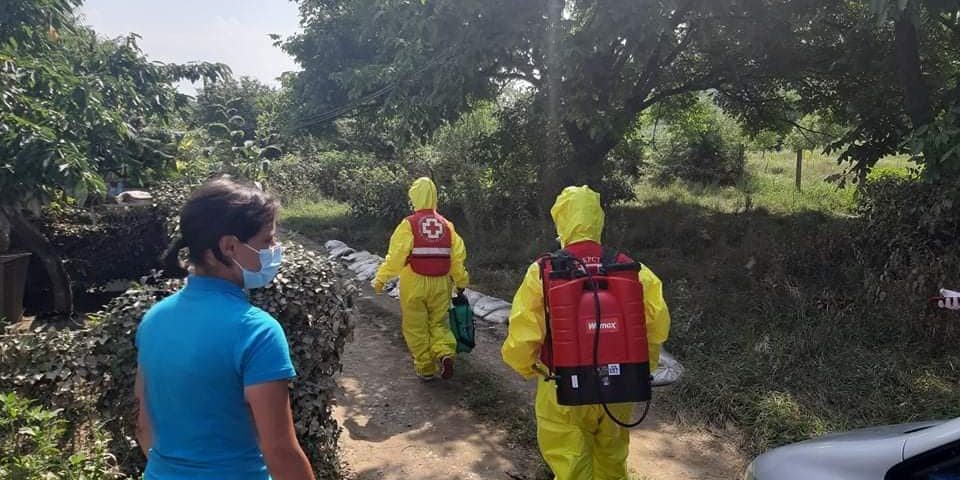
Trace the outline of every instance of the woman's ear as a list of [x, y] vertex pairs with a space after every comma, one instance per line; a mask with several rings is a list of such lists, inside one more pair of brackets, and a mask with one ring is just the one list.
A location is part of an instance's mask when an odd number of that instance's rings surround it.
[[233, 235], [225, 235], [220, 238], [218, 246], [222, 254], [226, 257], [232, 259], [236, 259], [237, 255], [237, 250], [240, 245], [239, 239]]

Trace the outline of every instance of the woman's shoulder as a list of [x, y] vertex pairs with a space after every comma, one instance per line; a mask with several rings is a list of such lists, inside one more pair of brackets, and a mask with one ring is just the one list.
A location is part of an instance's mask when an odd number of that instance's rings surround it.
[[255, 328], [269, 328], [280, 327], [278, 320], [272, 315], [259, 307], [250, 304], [244, 311], [242, 320], [245, 325]]
[[144, 316], [142, 323], [147, 323], [155, 318], [173, 314], [173, 315], [177, 314], [177, 308], [182, 290], [174, 293], [162, 299], [148, 309]]

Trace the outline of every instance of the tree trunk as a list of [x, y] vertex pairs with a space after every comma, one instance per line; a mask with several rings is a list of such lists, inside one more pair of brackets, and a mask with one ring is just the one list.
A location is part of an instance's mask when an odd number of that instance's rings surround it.
[[54, 313], [69, 315], [73, 313], [73, 300], [70, 280], [61, 259], [42, 232], [29, 222], [18, 208], [7, 206], [0, 206], [0, 215], [4, 216], [9, 223], [14, 236], [20, 240], [27, 249], [41, 261], [51, 281], [52, 289]]
[[568, 122], [563, 126], [572, 151], [572, 157], [566, 164], [561, 176], [565, 184], [588, 185], [595, 189], [600, 189], [605, 169], [603, 162], [607, 155], [618, 143], [614, 133], [609, 133], [603, 138], [598, 139], [591, 136], [588, 131], [578, 126], [573, 122]]
[[932, 121], [933, 115], [929, 90], [923, 80], [921, 64], [919, 39], [916, 26], [913, 19], [912, 10], [909, 6], [900, 13], [895, 26], [895, 55], [897, 67], [897, 75], [904, 95], [905, 109], [911, 120], [914, 129], [926, 125]]

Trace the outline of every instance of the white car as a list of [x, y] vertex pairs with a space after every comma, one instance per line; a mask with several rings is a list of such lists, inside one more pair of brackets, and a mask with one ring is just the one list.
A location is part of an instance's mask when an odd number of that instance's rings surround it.
[[835, 434], [774, 449], [759, 456], [749, 465], [744, 476], [744, 480], [960, 480], [960, 418], [947, 421], [932, 421], [870, 428]]

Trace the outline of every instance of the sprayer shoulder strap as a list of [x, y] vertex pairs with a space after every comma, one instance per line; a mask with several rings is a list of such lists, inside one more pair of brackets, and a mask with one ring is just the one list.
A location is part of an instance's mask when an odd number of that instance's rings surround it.
[[627, 271], [634, 271], [639, 272], [643, 268], [641, 264], [631, 259], [629, 262], [619, 262], [620, 251], [611, 247], [604, 247], [601, 259], [602, 268], [607, 273]]
[[[544, 342], [541, 348], [546, 349], [547, 362], [549, 370], [553, 368], [552, 334], [549, 301], [549, 286], [548, 275], [546, 271], [546, 266], [550, 261], [552, 270], [553, 253], [549, 256], [545, 256], [538, 261], [539, 265], [539, 270], [542, 289], [544, 312], [544, 319], [545, 333]], [[552, 374], [552, 372], [547, 373]]]
[[609, 267], [614, 266], [618, 263], [617, 260], [619, 256], [619, 252], [616, 248], [604, 246], [602, 251], [601, 262], [604, 271], [606, 271]]

